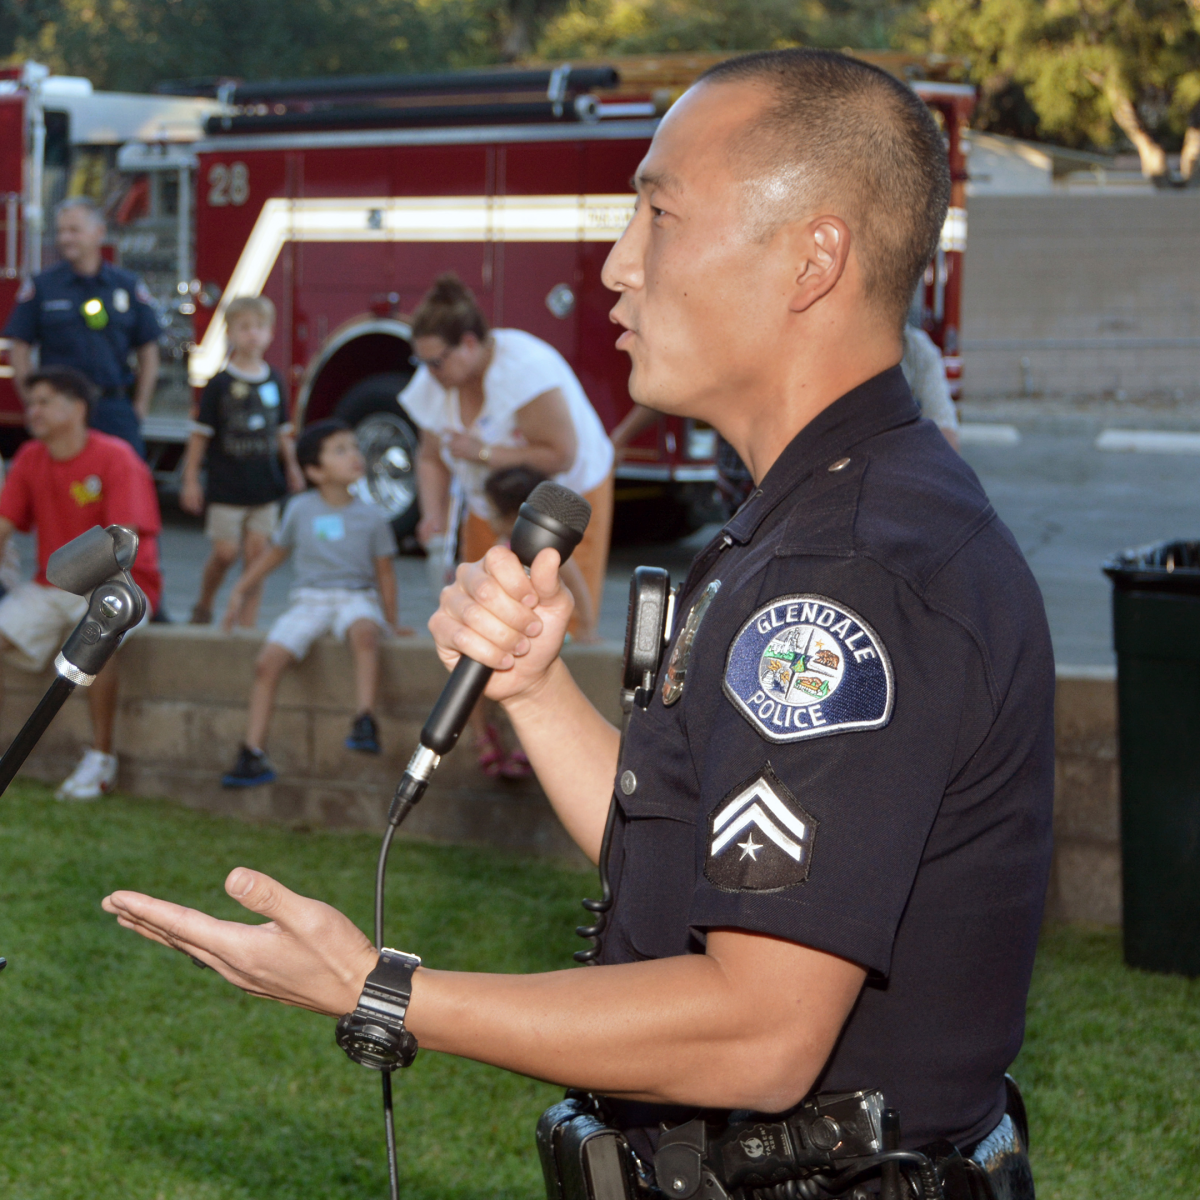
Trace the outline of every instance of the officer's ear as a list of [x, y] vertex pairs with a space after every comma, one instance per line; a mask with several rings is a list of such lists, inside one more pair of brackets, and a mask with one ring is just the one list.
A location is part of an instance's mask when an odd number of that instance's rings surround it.
[[842, 218], [832, 215], [822, 215], [794, 223], [787, 230], [791, 260], [795, 265], [789, 308], [794, 313], [805, 312], [831, 292], [844, 277], [849, 259], [851, 236], [849, 228]]

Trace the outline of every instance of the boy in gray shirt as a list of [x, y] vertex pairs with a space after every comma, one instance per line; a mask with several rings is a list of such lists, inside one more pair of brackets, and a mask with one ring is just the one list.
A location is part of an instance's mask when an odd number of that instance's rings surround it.
[[314, 640], [327, 632], [350, 642], [355, 668], [357, 711], [346, 744], [350, 749], [379, 754], [380, 748], [373, 712], [378, 680], [380, 630], [388, 629], [405, 636], [413, 632], [397, 626], [397, 593], [393, 564], [397, 544], [384, 512], [356, 497], [350, 490], [364, 472], [364, 463], [353, 432], [342, 421], [326, 420], [306, 428], [296, 443], [296, 457], [310, 488], [290, 501], [269, 550], [247, 567], [233, 589], [222, 626], [228, 631], [236, 622], [246, 596], [293, 552], [295, 577], [290, 606], [274, 623], [257, 661], [245, 739], [233, 768], [221, 780], [226, 787], [251, 787], [271, 782], [277, 775], [263, 749], [279, 681], [286, 668], [304, 659]]

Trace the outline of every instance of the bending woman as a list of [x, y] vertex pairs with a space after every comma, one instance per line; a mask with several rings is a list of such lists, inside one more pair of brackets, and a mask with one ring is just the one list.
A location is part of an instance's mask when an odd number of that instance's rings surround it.
[[588, 499], [594, 512], [586, 534], [573, 556], [591, 593], [593, 612], [599, 613], [611, 531], [613, 447], [570, 365], [553, 347], [528, 333], [513, 329], [490, 329], [471, 292], [455, 275], [440, 276], [413, 316], [412, 329], [418, 369], [399, 401], [421, 429], [418, 481], [422, 518], [416, 532], [422, 544], [454, 532], [448, 529], [451, 478], [457, 479], [464, 492], [467, 512], [461, 558], [476, 562], [496, 542], [484, 482], [493, 471], [514, 466], [529, 466]]

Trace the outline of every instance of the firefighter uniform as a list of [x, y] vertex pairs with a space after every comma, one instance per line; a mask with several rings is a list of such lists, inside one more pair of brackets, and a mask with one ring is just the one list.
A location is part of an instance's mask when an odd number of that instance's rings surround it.
[[[1026, 999], [1050, 866], [1053, 777], [1053, 657], [1041, 596], [1016, 542], [992, 509], [975, 474], [920, 413], [898, 366], [842, 396], [799, 433], [720, 535], [699, 555], [678, 597], [674, 632], [649, 708], [634, 708], [617, 779], [618, 814], [609, 863], [615, 896], [600, 961], [616, 963], [702, 952], [708, 929], [731, 928], [768, 934], [851, 960], [868, 969], [868, 980], [816, 1087], [822, 1093], [877, 1088], [900, 1113], [906, 1147], [946, 1140], [969, 1152], [1006, 1120], [1005, 1072], [1021, 1046]], [[660, 1120], [680, 1121], [681, 1111], [607, 1100], [616, 1122], [643, 1156], [652, 1156]]]
[[3, 335], [40, 346], [40, 366], [71, 366], [90, 378], [101, 393], [90, 422], [95, 428], [127, 440], [144, 458], [145, 450], [139, 422], [131, 404], [131, 389], [136, 375], [128, 362], [132, 351], [158, 339], [161, 330], [148, 290], [135, 274], [104, 262], [96, 275], [83, 277], [65, 261], [25, 282], [18, 293], [16, 306], [4, 329]]

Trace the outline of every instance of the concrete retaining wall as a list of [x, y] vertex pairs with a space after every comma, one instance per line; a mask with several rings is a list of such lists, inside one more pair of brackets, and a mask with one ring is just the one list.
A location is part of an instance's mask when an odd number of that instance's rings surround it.
[[[194, 808], [256, 820], [315, 826], [381, 829], [392, 791], [446, 676], [429, 642], [393, 643], [384, 649], [379, 719], [385, 752], [377, 758], [347, 751], [342, 744], [354, 706], [347, 650], [331, 641], [319, 642], [307, 661], [283, 680], [269, 748], [281, 775], [277, 783], [245, 791], [221, 789], [218, 776], [229, 767], [241, 737], [254, 660], [261, 640], [258, 635], [223, 636], [208, 628], [156, 626], [138, 633], [120, 652], [122, 679], [117, 735], [121, 788], [135, 795], [167, 797]], [[1060, 675], [1057, 706], [1056, 854], [1047, 915], [1053, 920], [1119, 924], [1120, 914], [1115, 685], [1110, 673], [1082, 671]], [[446, 841], [485, 843], [584, 863], [535, 783], [491, 782], [479, 772], [467, 747], [445, 759], [423, 801], [404, 827], [407, 835]], [[69, 701], [27, 764], [27, 773], [57, 783], [71, 770], [89, 733], [85, 699], [79, 694]], [[618, 720], [619, 651], [604, 647], [570, 647], [565, 656], [585, 691], [610, 720]], [[7, 744], [52, 677], [6, 670], [0, 737]]]
[[973, 197], [969, 204], [969, 240], [965, 263], [963, 312], [965, 398], [1021, 395], [1108, 395], [1126, 399], [1193, 399], [1200, 394], [1200, 295], [1195, 284], [1195, 264], [1200, 258], [1200, 190], [1132, 195], [1077, 195]]

